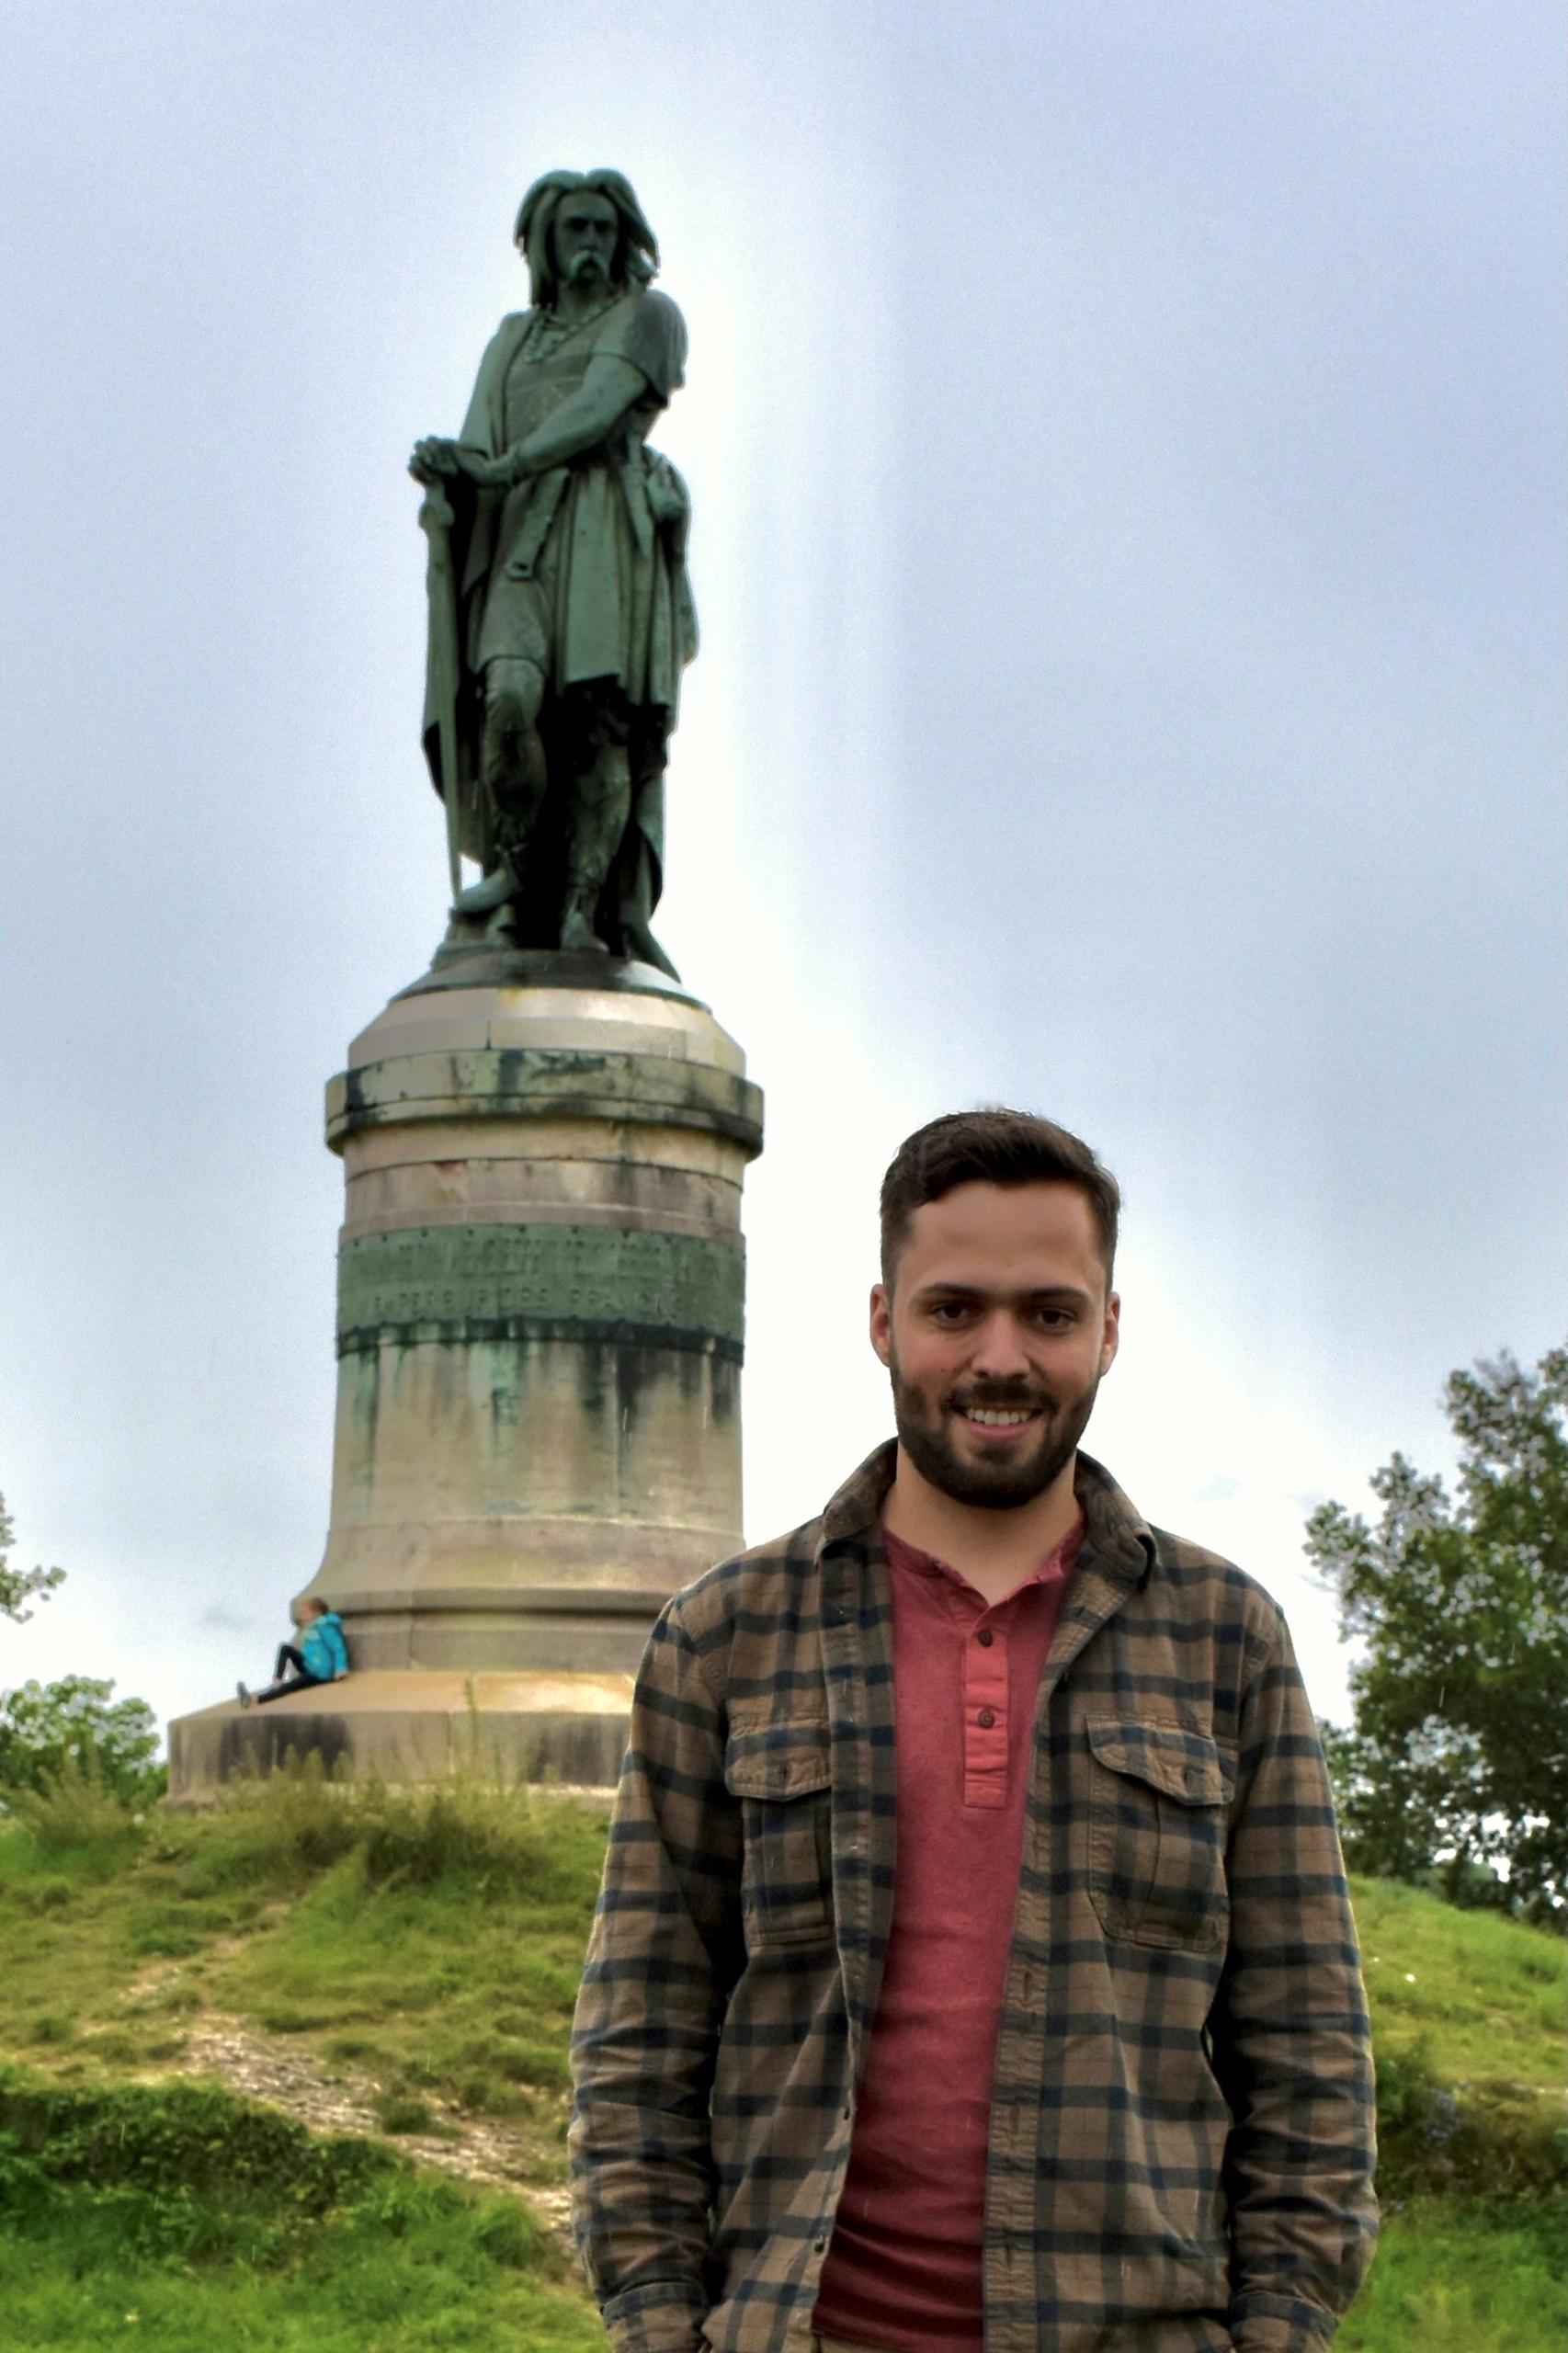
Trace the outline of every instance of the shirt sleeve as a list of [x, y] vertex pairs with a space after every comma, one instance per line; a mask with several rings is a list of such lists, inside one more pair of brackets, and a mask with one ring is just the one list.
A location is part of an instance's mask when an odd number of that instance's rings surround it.
[[660, 292], [649, 290], [614, 307], [595, 347], [596, 352], [627, 359], [643, 374], [662, 407], [683, 381], [687, 339], [683, 317], [676, 303]]
[[714, 2190], [708, 2109], [722, 2018], [744, 1954], [739, 1915], [741, 1832], [738, 1806], [723, 1787], [725, 1719], [709, 1688], [676, 1597], [655, 1625], [637, 1679], [629, 1745], [611, 1824], [606, 1866], [573, 2028], [574, 2104], [569, 2135], [574, 2235], [617, 2353], [697, 2353], [709, 2300], [703, 2286]]
[[1357, 1940], [1322, 1745], [1283, 1620], [1277, 1616], [1274, 1642], [1255, 1672], [1242, 1703], [1236, 1803], [1230, 1839], [1231, 1948], [1210, 2020], [1215, 2068], [1233, 2114], [1225, 2165], [1233, 2247], [1230, 2327], [1237, 2353], [1323, 2353], [1368, 2269], [1375, 2242], [1375, 2097], [1369, 2022]]

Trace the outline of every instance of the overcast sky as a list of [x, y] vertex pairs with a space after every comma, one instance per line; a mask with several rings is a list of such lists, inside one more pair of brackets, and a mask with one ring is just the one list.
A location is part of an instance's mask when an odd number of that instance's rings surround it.
[[23, 1559], [62, 1563], [68, 1584], [25, 1630], [0, 1629], [0, 1681], [90, 1671], [177, 1713], [258, 1675], [322, 1550], [329, 1507], [334, 1256], [342, 1174], [322, 1142], [321, 1091], [352, 1036], [425, 965], [443, 926], [443, 834], [418, 755], [424, 572], [409, 445], [460, 423], [483, 341], [527, 290], [509, 230], [521, 188], [542, 168], [612, 163], [637, 185], [692, 335], [688, 379], [656, 436], [688, 475], [703, 640], [674, 750], [662, 936], [767, 1094], [767, 1148], [748, 1179], [747, 1534], [807, 1518], [890, 1423], [864, 1328], [878, 1177], [902, 1135], [936, 1112], [986, 1099], [1039, 1108], [1084, 1131], [1124, 1183], [1123, 1347], [1089, 1438], [1147, 1516], [1239, 1558], [1285, 1602], [1319, 1709], [1342, 1708], [1345, 1654], [1299, 1550], [1303, 1514], [1327, 1495], [1354, 1503], [1393, 1447], [1444, 1462], [1443, 1375], [1504, 1346], [1531, 1358], [1568, 1326], [1564, 1034], [1564, 19], [1542, 0], [1183, 0], [585, 6], [9, 0], [0, 23], [0, 404], [7, 436], [0, 681], [6, 820], [0, 859], [0, 1472]]

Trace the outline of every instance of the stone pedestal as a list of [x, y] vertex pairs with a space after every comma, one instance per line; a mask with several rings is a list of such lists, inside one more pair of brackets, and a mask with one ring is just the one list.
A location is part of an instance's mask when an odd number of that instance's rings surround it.
[[496, 955], [436, 972], [398, 997], [352, 1044], [347, 1070], [328, 1086], [327, 1141], [345, 1161], [347, 1201], [338, 1257], [338, 1383], [331, 1527], [321, 1569], [307, 1588], [342, 1612], [354, 1673], [348, 1682], [243, 1712], [231, 1701], [170, 1726], [171, 1793], [189, 1800], [248, 1763], [264, 1768], [301, 1745], [393, 1777], [426, 1778], [474, 1749], [508, 1774], [608, 1780], [618, 1768], [633, 1667], [663, 1599], [741, 1543], [739, 1381], [744, 1325], [741, 1178], [761, 1144], [761, 1101], [738, 1048], [700, 1004], [655, 972], [596, 957]]

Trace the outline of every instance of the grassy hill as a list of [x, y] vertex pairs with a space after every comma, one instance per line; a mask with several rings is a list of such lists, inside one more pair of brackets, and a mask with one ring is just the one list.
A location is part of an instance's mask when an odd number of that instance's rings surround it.
[[[602, 1853], [604, 1822], [578, 1806], [461, 1785], [420, 1794], [330, 1791], [306, 1779], [274, 1781], [217, 1814], [131, 1820], [79, 1787], [0, 1829], [0, 2347], [7, 2353], [97, 2353], [109, 2336], [175, 2353], [224, 2344], [276, 2353], [427, 2353], [485, 2343], [561, 2353], [604, 2345], [562, 2247], [567, 2025]], [[1386, 2235], [1371, 2283], [1338, 2340], [1347, 2353], [1559, 2353], [1568, 2318], [1561, 2300], [1564, 1966], [1556, 1939], [1494, 1916], [1458, 1913], [1413, 1890], [1367, 1884], [1357, 1891], [1379, 2055]]]

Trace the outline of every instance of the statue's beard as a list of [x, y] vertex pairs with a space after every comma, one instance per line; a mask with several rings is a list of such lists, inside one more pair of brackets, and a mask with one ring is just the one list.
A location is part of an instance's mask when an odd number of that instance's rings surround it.
[[601, 285], [608, 283], [608, 268], [602, 257], [596, 251], [586, 250], [574, 255], [568, 267], [567, 283], [575, 288], [584, 288], [596, 281]]

